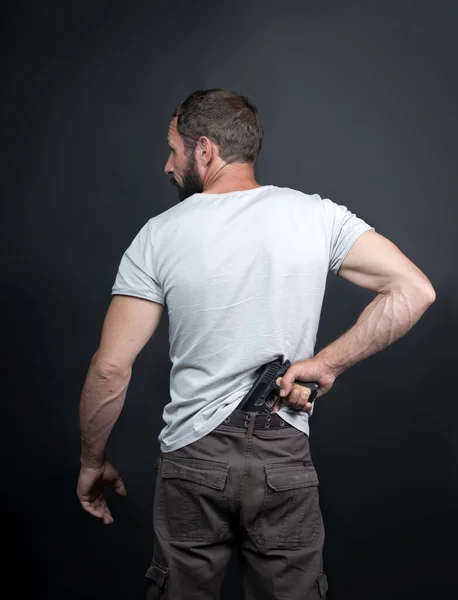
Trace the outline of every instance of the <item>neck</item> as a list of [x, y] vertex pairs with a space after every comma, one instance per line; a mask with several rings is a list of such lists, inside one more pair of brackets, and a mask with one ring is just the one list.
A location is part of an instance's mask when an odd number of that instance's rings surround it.
[[208, 175], [204, 182], [204, 193], [213, 194], [217, 194], [254, 189], [262, 186], [257, 183], [255, 178], [253, 165], [244, 163], [234, 163], [230, 164], [224, 164], [215, 172]]

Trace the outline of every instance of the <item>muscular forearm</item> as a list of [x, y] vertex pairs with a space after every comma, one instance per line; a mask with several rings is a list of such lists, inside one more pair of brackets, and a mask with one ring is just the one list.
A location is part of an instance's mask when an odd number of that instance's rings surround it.
[[318, 353], [315, 358], [322, 361], [328, 371], [337, 376], [353, 365], [385, 348], [406, 334], [420, 318], [434, 300], [434, 289], [424, 286], [408, 285], [404, 284], [386, 292], [378, 294], [370, 304], [366, 307], [353, 327], [335, 341]]
[[81, 459], [83, 466], [98, 467], [103, 462], [106, 443], [116, 421], [123, 407], [130, 379], [131, 371], [122, 372], [101, 366], [94, 361], [89, 370], [82, 392], [80, 408], [81, 444], [82, 442]]

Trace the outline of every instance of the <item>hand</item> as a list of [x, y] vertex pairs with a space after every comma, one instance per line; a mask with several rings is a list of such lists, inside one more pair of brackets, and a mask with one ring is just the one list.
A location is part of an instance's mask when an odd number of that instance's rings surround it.
[[292, 364], [282, 378], [278, 378], [276, 382], [281, 389], [280, 396], [284, 391], [283, 403], [290, 407], [307, 413], [311, 411], [313, 404], [307, 401], [310, 394], [308, 389], [298, 384], [294, 384], [295, 380], [306, 382], [316, 382], [320, 385], [317, 394], [317, 398], [322, 396], [330, 390], [336, 378], [333, 374], [326, 370], [322, 363], [314, 358], [297, 362]]
[[108, 485], [112, 485], [116, 493], [122, 496], [127, 496], [127, 491], [125, 486], [117, 471], [111, 463], [105, 460], [102, 466], [94, 468], [82, 466], [80, 471], [77, 488], [77, 495], [84, 510], [95, 517], [103, 520], [103, 524], [111, 524], [114, 520], [105, 500], [103, 495], [104, 487]]

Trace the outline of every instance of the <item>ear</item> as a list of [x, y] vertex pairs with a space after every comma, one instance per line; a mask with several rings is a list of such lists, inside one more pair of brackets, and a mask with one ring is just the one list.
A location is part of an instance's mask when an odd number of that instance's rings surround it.
[[208, 137], [201, 136], [197, 142], [196, 153], [196, 159], [199, 165], [203, 166], [207, 166], [215, 157], [216, 149], [213, 143]]

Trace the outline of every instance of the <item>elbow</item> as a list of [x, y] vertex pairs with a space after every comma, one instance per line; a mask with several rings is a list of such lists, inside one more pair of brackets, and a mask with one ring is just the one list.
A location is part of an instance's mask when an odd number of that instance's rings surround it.
[[419, 307], [425, 311], [433, 304], [436, 298], [436, 294], [434, 288], [427, 278], [420, 278], [407, 284], [406, 285], [406, 292]]
[[429, 282], [423, 293], [425, 303], [427, 308], [433, 304], [436, 298], [436, 293], [433, 287]]
[[132, 369], [130, 365], [123, 365], [118, 361], [110, 359], [106, 357], [100, 357], [96, 352], [91, 362], [91, 369], [94, 375], [101, 381], [111, 381], [123, 379], [130, 379]]
[[436, 294], [434, 289], [431, 283], [427, 277], [422, 274], [423, 276], [416, 281], [415, 284], [419, 301], [425, 306], [425, 310], [434, 303], [436, 298]]
[[407, 277], [399, 278], [394, 281], [392, 281], [390, 286], [381, 291], [381, 293], [388, 293], [404, 297], [412, 307], [416, 307], [421, 312], [425, 312], [434, 302], [436, 298], [436, 294], [432, 285], [425, 276], [417, 276], [415, 277]]

